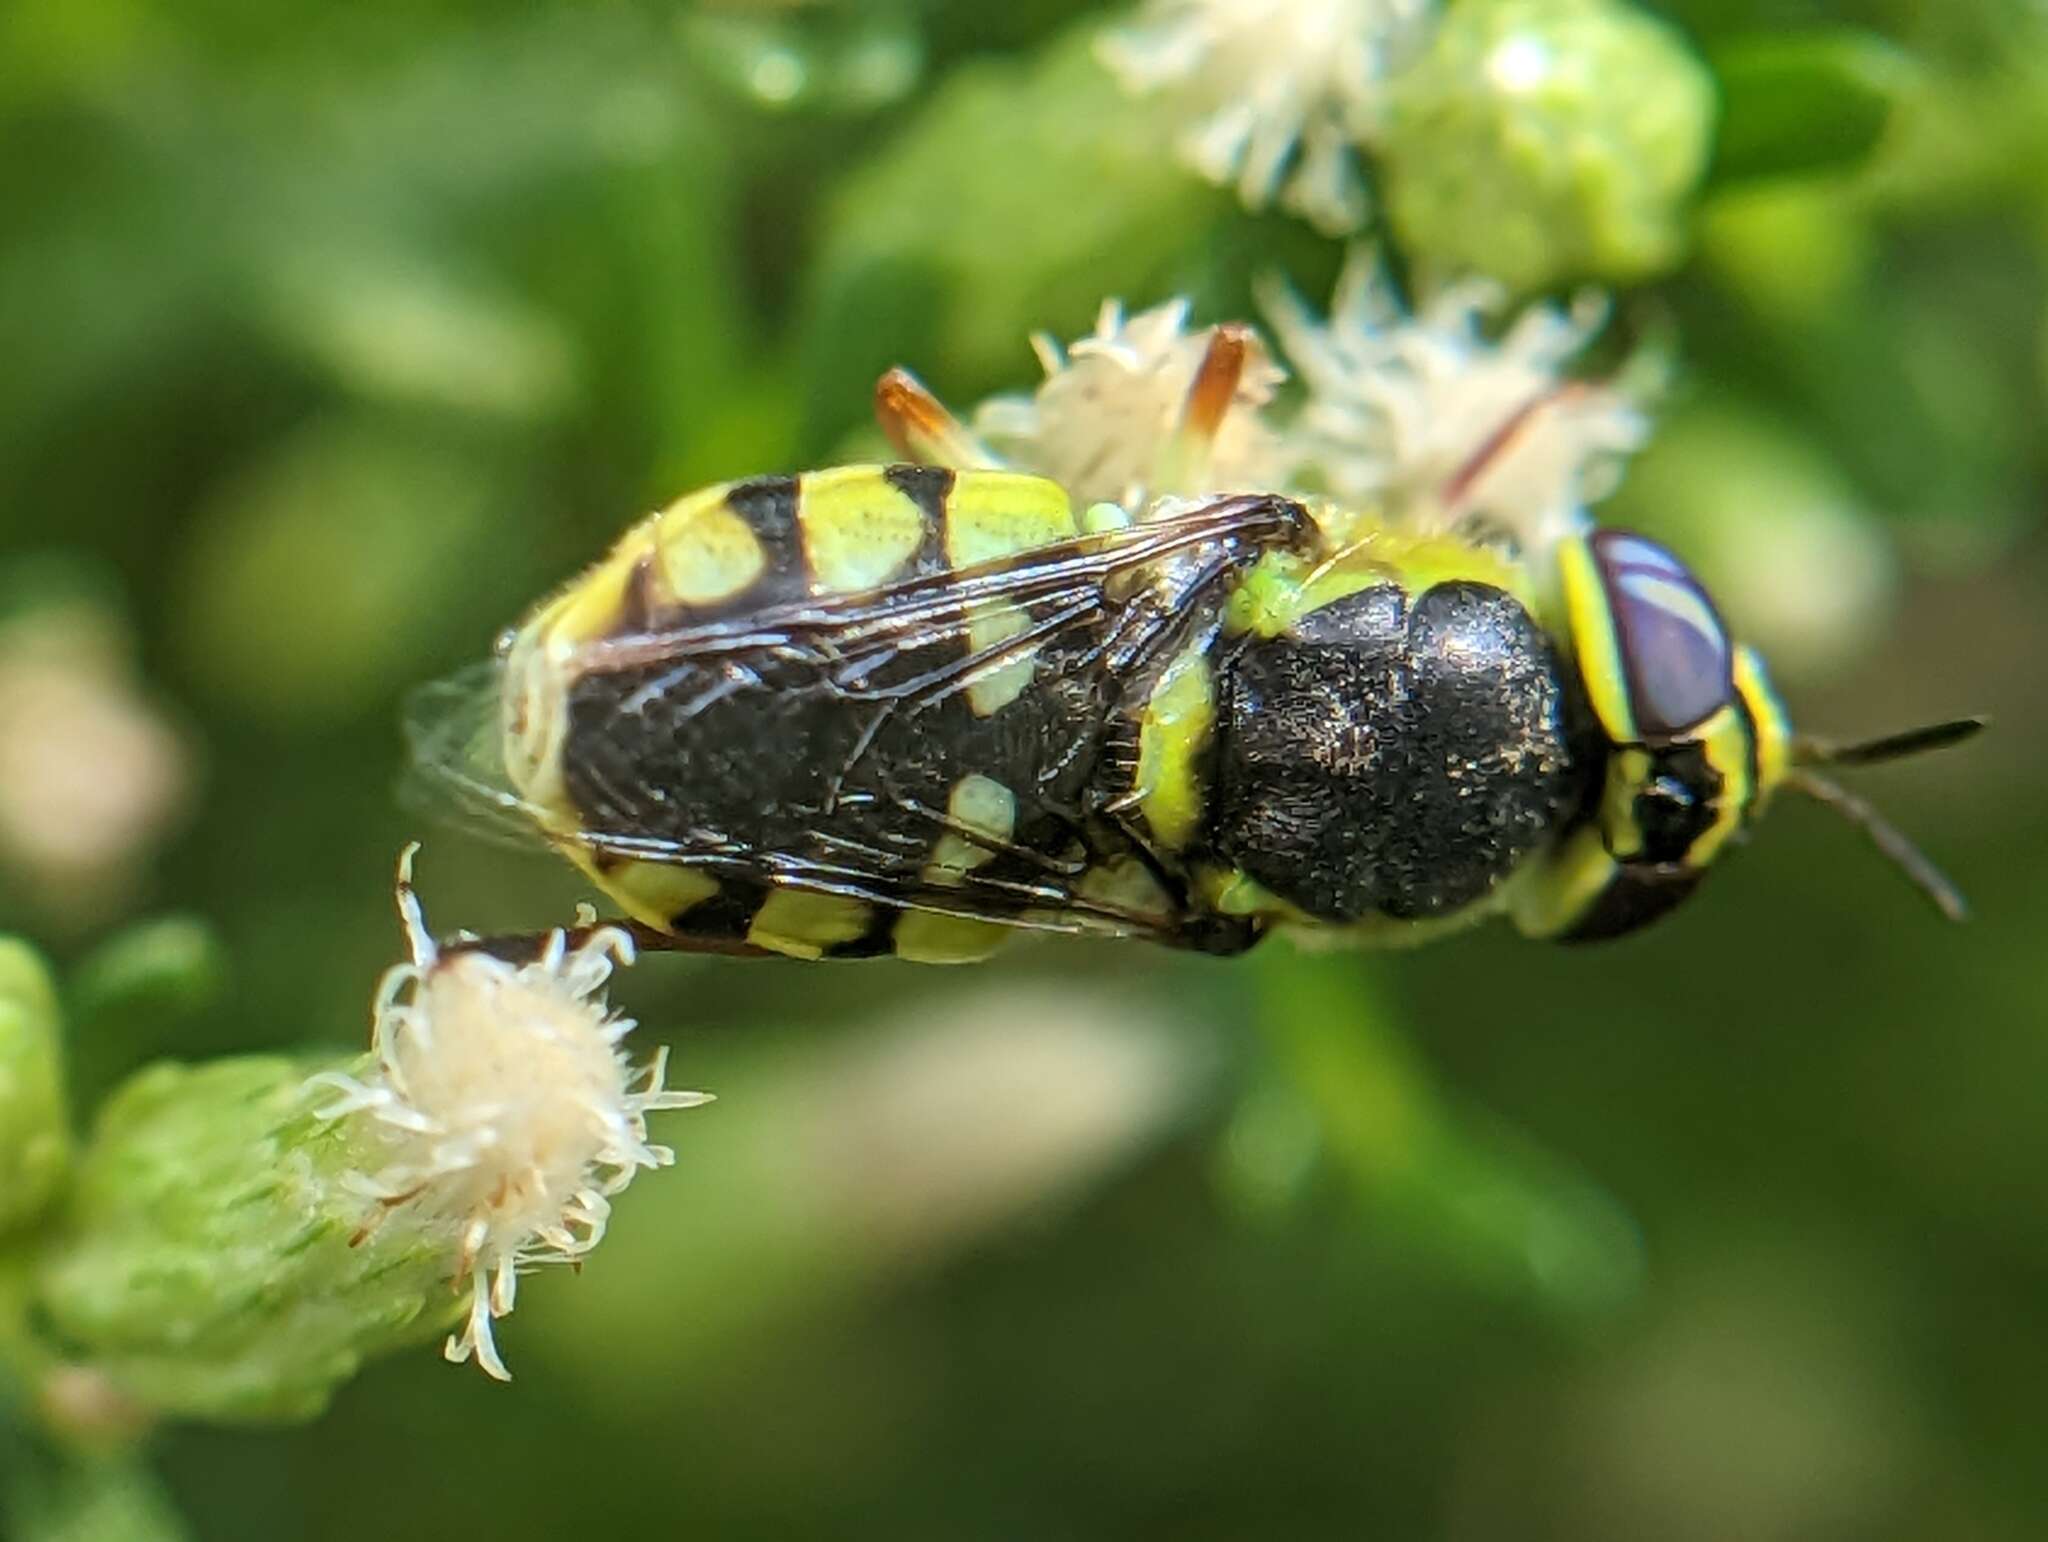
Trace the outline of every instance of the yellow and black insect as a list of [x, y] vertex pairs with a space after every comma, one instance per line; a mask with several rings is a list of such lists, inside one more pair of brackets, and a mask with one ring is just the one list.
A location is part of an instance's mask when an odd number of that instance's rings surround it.
[[[1959, 740], [1981, 725], [1959, 720], [1844, 749], [1794, 738], [1757, 657], [1731, 641], [1708, 594], [1672, 553], [1644, 536], [1599, 528], [1532, 555], [1484, 541], [1403, 532], [1369, 513], [1258, 491], [1162, 502], [1136, 518], [1113, 504], [1078, 510], [1055, 482], [990, 467], [966, 433], [905, 373], [891, 372], [877, 393], [885, 429], [918, 464], [859, 466], [736, 482], [688, 495], [630, 528], [607, 556], [520, 622], [483, 675], [426, 690], [410, 725], [422, 769], [551, 842], [619, 904], [645, 946], [814, 958], [981, 959], [1018, 928], [1127, 936], [1228, 955], [1281, 926], [1362, 941], [1405, 941], [1502, 913], [1527, 935], [1573, 941], [1615, 937], [1660, 916], [1688, 894], [1785, 785], [1819, 796], [1856, 818], [1946, 912], [1960, 914], [1957, 894], [1892, 828], [1813, 768], [1887, 759]], [[1235, 386], [1241, 334], [1219, 327], [1185, 411], [1191, 433], [1212, 428]]]

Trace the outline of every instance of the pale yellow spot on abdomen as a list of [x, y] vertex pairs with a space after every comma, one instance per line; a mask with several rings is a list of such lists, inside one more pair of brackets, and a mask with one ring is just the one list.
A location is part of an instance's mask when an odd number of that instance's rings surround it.
[[1007, 941], [1014, 929], [997, 923], [965, 917], [922, 911], [906, 912], [897, 923], [891, 938], [895, 955], [914, 963], [949, 964], [978, 962], [990, 956]]
[[[1013, 928], [976, 918], [912, 910], [899, 919], [892, 935], [893, 951], [900, 957], [919, 963], [963, 963], [984, 960], [1006, 941]], [[1008, 842], [1015, 832], [1016, 798], [1011, 789], [989, 777], [974, 773], [954, 784], [947, 809], [952, 820], [997, 842]], [[963, 835], [948, 830], [936, 841], [923, 877], [929, 883], [940, 887], [958, 886], [967, 874], [993, 860], [996, 851]]]
[[804, 475], [799, 484], [798, 521], [815, 590], [820, 593], [850, 593], [880, 586], [898, 576], [923, 545], [927, 532], [926, 515], [911, 498], [887, 480], [880, 467], [848, 467]]
[[949, 563], [958, 569], [1071, 538], [1080, 533], [1070, 501], [1061, 486], [1042, 478], [1006, 472], [974, 472], [960, 474], [946, 502], [945, 548]]
[[[974, 472], [960, 474], [946, 502], [945, 547], [949, 563], [957, 569], [990, 562], [1075, 537], [1080, 530], [1068, 496], [1058, 484], [1036, 477], [1000, 472]], [[1032, 682], [1035, 666], [1033, 650], [1001, 663], [967, 689], [970, 708], [977, 716], [989, 717], [1016, 699]], [[1016, 607], [1004, 606], [987, 610], [970, 621], [966, 645], [972, 653], [993, 647], [1028, 630], [1030, 619]]]
[[751, 586], [767, 567], [767, 555], [749, 523], [727, 505], [723, 490], [714, 490], [682, 499], [658, 516], [656, 540], [661, 574], [667, 595], [684, 605], [709, 605], [734, 598]]
[[663, 863], [632, 861], [599, 875], [599, 882], [633, 918], [663, 930], [673, 929], [674, 922], [692, 908], [719, 893], [718, 879], [699, 869]]
[[[992, 716], [1028, 689], [1035, 676], [1035, 645], [989, 669], [969, 686], [966, 694], [971, 710], [979, 717]], [[986, 610], [969, 623], [967, 634], [970, 654], [996, 648], [1027, 630], [1030, 624], [1028, 616], [1015, 606], [1002, 606]]]
[[[955, 822], [998, 843], [1010, 841], [1015, 829], [1016, 799], [1011, 789], [986, 776], [976, 774], [960, 779], [950, 795], [948, 813]], [[962, 834], [947, 830], [934, 845], [925, 876], [930, 883], [956, 886], [965, 874], [992, 861], [997, 851]]]
[[832, 945], [856, 940], [867, 932], [872, 909], [867, 903], [847, 897], [792, 889], [778, 889], [765, 900], [752, 919], [747, 939], [752, 945], [794, 957], [816, 960]]

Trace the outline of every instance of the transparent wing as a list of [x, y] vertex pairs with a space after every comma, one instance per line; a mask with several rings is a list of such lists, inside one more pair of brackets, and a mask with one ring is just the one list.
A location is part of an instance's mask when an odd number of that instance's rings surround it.
[[468, 666], [454, 675], [417, 687], [406, 696], [401, 721], [408, 761], [398, 786], [399, 801], [406, 810], [467, 831], [494, 844], [530, 848], [542, 843], [537, 823], [506, 777], [502, 755], [501, 698], [502, 665], [495, 659]]
[[[1121, 672], [1141, 670], [1186, 623], [1198, 600], [1269, 550], [1309, 540], [1312, 527], [1300, 505], [1273, 495], [1220, 496], [1129, 527], [1076, 537], [969, 566], [926, 573], [863, 592], [783, 601], [707, 621], [689, 620], [628, 631], [585, 645], [576, 659], [580, 670], [620, 670], [672, 663], [678, 678], [719, 668], [739, 688], [763, 688], [794, 673], [824, 680], [849, 700], [892, 700], [909, 704], [944, 699], [1053, 640], [1092, 630], [1100, 644], [1086, 662]], [[890, 666], [969, 636], [978, 621], [1003, 608], [1023, 613], [1028, 626], [982, 648], [964, 648], [938, 668], [914, 675]], [[732, 694], [722, 682], [718, 700]]]
[[[874, 722], [924, 712], [1038, 649], [1059, 641], [1062, 673], [1101, 672], [1139, 693], [1179, 651], [1218, 628], [1231, 581], [1268, 550], [1300, 545], [1312, 528], [1299, 505], [1269, 495], [1237, 495], [1195, 504], [1141, 524], [1078, 537], [967, 567], [918, 575], [861, 593], [794, 599], [708, 620], [652, 625], [588, 644], [574, 662], [579, 673], [629, 672], [641, 682], [619, 710], [686, 721], [711, 704], [780, 692], [822, 692], [872, 711]], [[947, 831], [973, 843], [986, 839], [937, 810], [896, 802], [924, 836], [892, 847], [846, 840], [825, 820], [808, 832], [804, 850], [762, 849], [708, 828], [653, 833], [623, 815], [629, 798], [621, 796], [619, 812], [592, 806], [577, 837], [597, 858], [685, 866], [725, 878], [1040, 930], [1162, 937], [1173, 929], [1160, 915], [1080, 892], [1080, 882], [1098, 863], [1116, 857], [1146, 860], [1144, 847], [1120, 821], [1073, 812], [1072, 831], [1084, 854], [1067, 860], [1009, 848], [1004, 877], [969, 871], [940, 886], [926, 878], [931, 837]], [[530, 846], [537, 840], [537, 820], [506, 779], [500, 752], [499, 666], [492, 662], [419, 689], [406, 705], [410, 801], [498, 841]], [[973, 644], [976, 623], [1005, 608], [1024, 620], [984, 645]]]

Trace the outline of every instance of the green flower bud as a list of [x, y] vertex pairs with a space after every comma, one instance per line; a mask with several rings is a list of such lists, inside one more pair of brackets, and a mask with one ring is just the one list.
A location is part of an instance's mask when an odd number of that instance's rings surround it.
[[583, 1259], [602, 1237], [611, 1198], [640, 1170], [667, 1164], [672, 1154], [646, 1140], [646, 1114], [707, 1101], [662, 1087], [662, 1058], [637, 1066], [618, 1047], [632, 1023], [609, 1012], [601, 988], [632, 947], [622, 932], [598, 927], [573, 951], [557, 932], [538, 958], [518, 965], [475, 951], [440, 952], [427, 931], [409, 885], [409, 851], [401, 867], [399, 902], [413, 956], [387, 973], [375, 1000], [372, 1051], [343, 1065], [268, 1057], [145, 1069], [107, 1100], [81, 1158], [63, 1226], [38, 1261], [38, 1307], [53, 1350], [106, 1376], [118, 1391], [161, 1413], [255, 1421], [312, 1416], [368, 1356], [428, 1338], [467, 1317], [445, 1352], [505, 1377], [490, 1324], [512, 1310], [516, 1274], [536, 1261]]
[[7, 1490], [0, 1493], [0, 1522], [13, 1542], [189, 1542], [191, 1535], [163, 1487], [142, 1458], [131, 1452], [109, 1455], [39, 1452], [9, 1464]]
[[348, 1180], [375, 1156], [358, 1121], [321, 1122], [314, 1113], [334, 1095], [306, 1084], [321, 1064], [253, 1056], [191, 1066], [166, 1062], [141, 1072], [108, 1100], [80, 1162], [64, 1235], [51, 1246], [40, 1277], [40, 1305], [61, 1350], [103, 1368], [129, 1395], [165, 1412], [221, 1419], [286, 1419], [313, 1415], [368, 1356], [434, 1335], [460, 1312], [445, 1232], [415, 1225], [372, 1225], [364, 1195]]
[[0, 939], [0, 1232], [20, 1225], [40, 1212], [66, 1171], [71, 1152], [64, 1097], [57, 1003], [51, 978], [38, 956], [26, 944], [10, 939]]
[[1539, 288], [1572, 278], [1638, 279], [1672, 266], [1684, 249], [1686, 209], [1710, 152], [1716, 99], [1710, 73], [1672, 27], [1630, 6], [1600, 0], [1467, 0], [1450, 8], [1425, 53], [1395, 81], [1382, 150], [1386, 201], [1394, 229], [1413, 255], [1447, 270], [1485, 272], [1520, 288]]

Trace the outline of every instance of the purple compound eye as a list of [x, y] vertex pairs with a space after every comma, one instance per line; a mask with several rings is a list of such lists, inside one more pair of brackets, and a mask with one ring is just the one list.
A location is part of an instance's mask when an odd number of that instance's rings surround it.
[[1714, 604], [1688, 569], [1661, 545], [1626, 531], [1602, 530], [1589, 541], [1603, 583], [1637, 730], [1646, 742], [1680, 738], [1733, 699], [1732, 649]]

